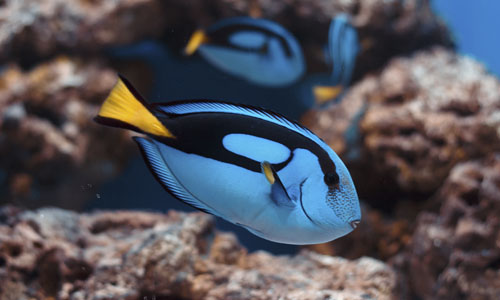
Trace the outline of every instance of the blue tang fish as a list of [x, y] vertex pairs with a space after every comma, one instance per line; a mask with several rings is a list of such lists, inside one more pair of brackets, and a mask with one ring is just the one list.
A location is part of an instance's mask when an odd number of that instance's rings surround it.
[[108, 96], [95, 119], [100, 124], [128, 129], [145, 134], [145, 137], [134, 137], [149, 168], [160, 184], [176, 198], [196, 208], [241, 226], [258, 236], [272, 241], [290, 244], [312, 244], [330, 241], [351, 232], [360, 221], [361, 215], [357, 194], [349, 172], [336, 153], [319, 138], [307, 129], [285, 117], [264, 109], [215, 101], [180, 101], [163, 104], [146, 102], [125, 78], [121, 78]]
[[245, 17], [235, 17], [218, 22], [204, 31], [200, 30], [194, 32], [189, 41], [184, 51], [186, 55], [190, 55], [198, 51], [209, 63], [226, 72], [259, 85], [270, 86], [281, 86], [291, 84], [300, 78], [306, 70], [302, 51], [298, 43], [291, 33], [278, 24], [268, 20]]
[[349, 84], [355, 66], [356, 58], [360, 49], [360, 46], [356, 29], [350, 24], [348, 15], [341, 14], [332, 19], [329, 30], [328, 37], [328, 47], [326, 53], [326, 60], [332, 67], [331, 81], [334, 86], [314, 86], [313, 91], [317, 103], [322, 103], [337, 98]]

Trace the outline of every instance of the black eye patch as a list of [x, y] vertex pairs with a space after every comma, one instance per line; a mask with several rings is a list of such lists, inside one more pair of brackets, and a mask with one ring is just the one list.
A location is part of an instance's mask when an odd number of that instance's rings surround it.
[[334, 187], [338, 185], [339, 183], [339, 177], [337, 173], [335, 172], [330, 172], [326, 174], [325, 174], [324, 178], [324, 182], [330, 187]]

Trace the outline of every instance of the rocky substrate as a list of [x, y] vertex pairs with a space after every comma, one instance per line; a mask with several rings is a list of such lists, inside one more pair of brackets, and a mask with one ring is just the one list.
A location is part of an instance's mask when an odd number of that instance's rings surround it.
[[202, 213], [180, 213], [172, 211], [167, 214], [140, 212], [101, 212], [90, 214], [79, 214], [61, 209], [47, 208], [30, 211], [22, 211], [12, 207], [2, 207], [0, 213], [0, 300], [45, 299], [138, 299], [343, 299], [391, 299], [395, 294], [396, 276], [390, 267], [379, 261], [366, 257], [351, 261], [342, 258], [326, 256], [305, 251], [293, 256], [273, 256], [265, 252], [247, 253], [232, 234], [215, 232], [212, 217]]
[[414, 293], [424, 299], [434, 298], [439, 299], [496, 299], [500, 297], [500, 152], [482, 159], [459, 164], [453, 168], [443, 186], [430, 201], [440, 206], [438, 212], [423, 212], [418, 216], [416, 228], [411, 242], [404, 253], [400, 254], [392, 259], [392, 265], [396, 266], [407, 276], [408, 284]]

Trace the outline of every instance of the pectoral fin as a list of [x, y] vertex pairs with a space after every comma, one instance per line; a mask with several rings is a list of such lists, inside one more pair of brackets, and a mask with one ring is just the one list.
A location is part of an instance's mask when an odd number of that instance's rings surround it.
[[262, 172], [265, 176], [267, 180], [271, 185], [271, 199], [279, 206], [295, 207], [295, 204], [290, 197], [278, 175], [272, 167], [270, 163], [266, 161], [261, 163]]

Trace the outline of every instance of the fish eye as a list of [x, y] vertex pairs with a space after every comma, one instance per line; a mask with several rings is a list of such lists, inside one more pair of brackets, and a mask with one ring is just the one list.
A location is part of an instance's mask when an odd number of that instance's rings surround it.
[[324, 178], [324, 182], [330, 187], [334, 187], [338, 186], [339, 182], [339, 177], [337, 173], [335, 172], [328, 172], [330, 173], [325, 174]]

